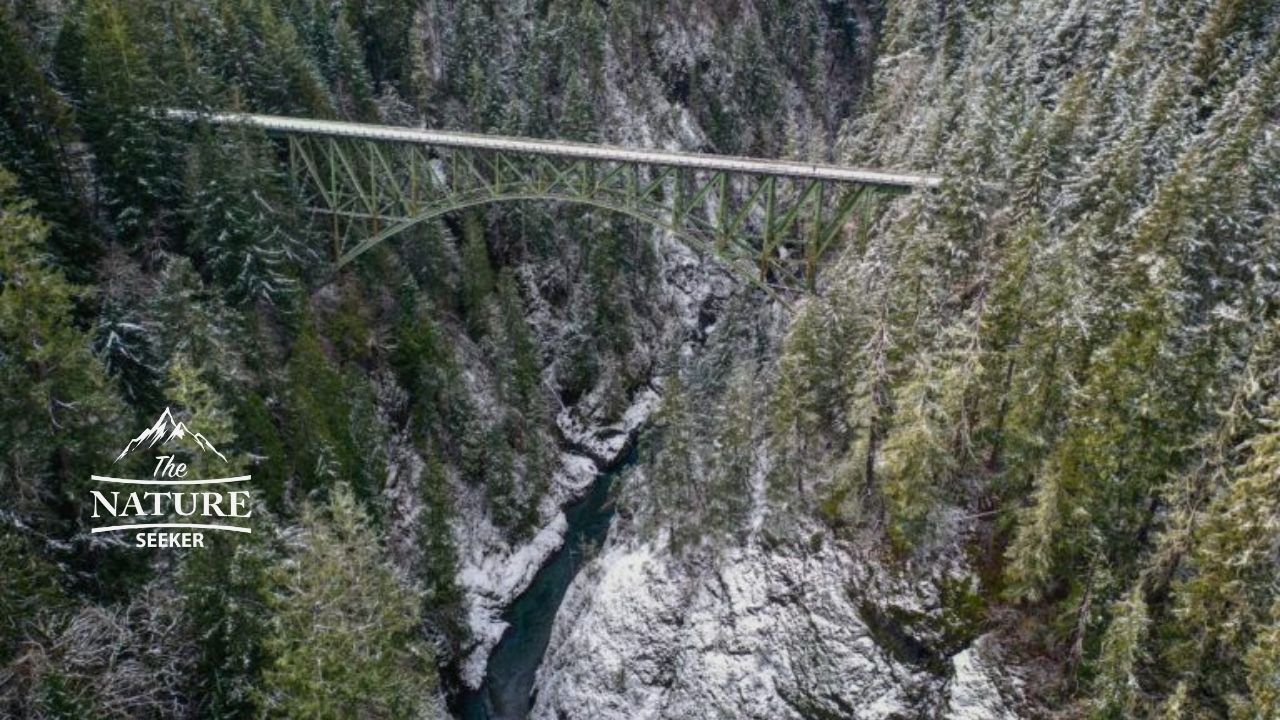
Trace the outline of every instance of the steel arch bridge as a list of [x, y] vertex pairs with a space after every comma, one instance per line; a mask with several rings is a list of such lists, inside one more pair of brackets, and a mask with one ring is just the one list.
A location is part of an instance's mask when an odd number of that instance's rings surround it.
[[819, 261], [854, 218], [865, 212], [876, 196], [937, 187], [941, 179], [931, 175], [866, 170], [830, 165], [701, 154], [628, 149], [620, 147], [241, 113], [208, 113], [169, 108], [163, 115], [172, 121], [257, 128], [287, 141], [290, 174], [303, 192], [312, 211], [330, 218], [334, 271], [343, 268], [372, 247], [422, 222], [462, 209], [506, 201], [546, 201], [574, 203], [619, 213], [661, 228], [702, 253], [714, 256], [773, 294], [813, 291]]

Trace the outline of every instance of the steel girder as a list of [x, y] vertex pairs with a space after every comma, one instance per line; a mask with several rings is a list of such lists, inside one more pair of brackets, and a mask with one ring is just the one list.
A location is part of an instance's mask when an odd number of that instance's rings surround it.
[[819, 261], [847, 230], [863, 230], [876, 196], [904, 190], [850, 182], [567, 157], [306, 134], [287, 134], [290, 170], [314, 213], [326, 219], [335, 271], [340, 269], [374, 246], [418, 224], [447, 213], [491, 203], [511, 201], [544, 201], [574, 203], [620, 213], [663, 229], [701, 253], [715, 257], [773, 295], [781, 297], [814, 290]]

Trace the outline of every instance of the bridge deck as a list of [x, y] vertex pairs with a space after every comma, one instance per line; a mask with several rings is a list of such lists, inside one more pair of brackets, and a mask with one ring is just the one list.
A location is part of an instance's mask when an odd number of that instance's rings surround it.
[[231, 112], [207, 113], [178, 109], [167, 109], [164, 116], [179, 121], [258, 127], [270, 131], [464, 148], [674, 167], [851, 183], [908, 189], [937, 187], [942, 180], [937, 176], [913, 173], [870, 170], [793, 161], [762, 159], [697, 153], [631, 149], [615, 146], [397, 127], [391, 126]]

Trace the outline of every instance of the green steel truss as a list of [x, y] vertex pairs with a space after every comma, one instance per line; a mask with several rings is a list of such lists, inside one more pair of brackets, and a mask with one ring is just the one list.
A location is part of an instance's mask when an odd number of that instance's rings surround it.
[[878, 195], [904, 192], [897, 188], [843, 181], [516, 152], [487, 149], [432, 146], [418, 143], [305, 134], [286, 134], [290, 170], [314, 213], [323, 217], [332, 241], [331, 252], [335, 270], [341, 269], [374, 246], [418, 224], [447, 213], [496, 202], [539, 201], [574, 203], [619, 213], [663, 229], [701, 253], [713, 256], [779, 298], [813, 290], [820, 260], [845, 234], [863, 229]]

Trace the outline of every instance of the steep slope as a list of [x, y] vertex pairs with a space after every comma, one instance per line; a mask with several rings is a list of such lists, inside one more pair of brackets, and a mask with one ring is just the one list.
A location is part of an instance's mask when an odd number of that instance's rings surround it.
[[[1276, 133], [1280, 17], [1273, 4], [1205, 3], [894, 3], [885, 20], [872, 103], [843, 132], [844, 158], [853, 163], [938, 170], [948, 178], [940, 192], [893, 201], [864, 240], [847, 242], [818, 299], [807, 302], [790, 324], [781, 350], [752, 365], [745, 412], [719, 414], [732, 393], [697, 379], [734, 372], [687, 363], [678, 370], [692, 398], [660, 411], [646, 467], [626, 483], [632, 521], [616, 527], [608, 550], [580, 577], [567, 602], [539, 686], [535, 718], [624, 717], [635, 706], [647, 717], [1023, 717], [1065, 707], [1069, 716], [1265, 716], [1274, 654], [1238, 628], [1273, 628], [1275, 558], [1264, 538], [1276, 521], [1271, 500], [1240, 506], [1244, 485], [1257, 490], [1258, 468], [1269, 467], [1276, 322], [1280, 133]], [[750, 510], [738, 515], [712, 487], [725, 472], [752, 477]], [[803, 580], [841, 586], [848, 595], [787, 597]], [[710, 431], [685, 419], [686, 407], [710, 408]], [[903, 585], [859, 581], [867, 576], [902, 578]], [[737, 437], [752, 452], [725, 451]]]

